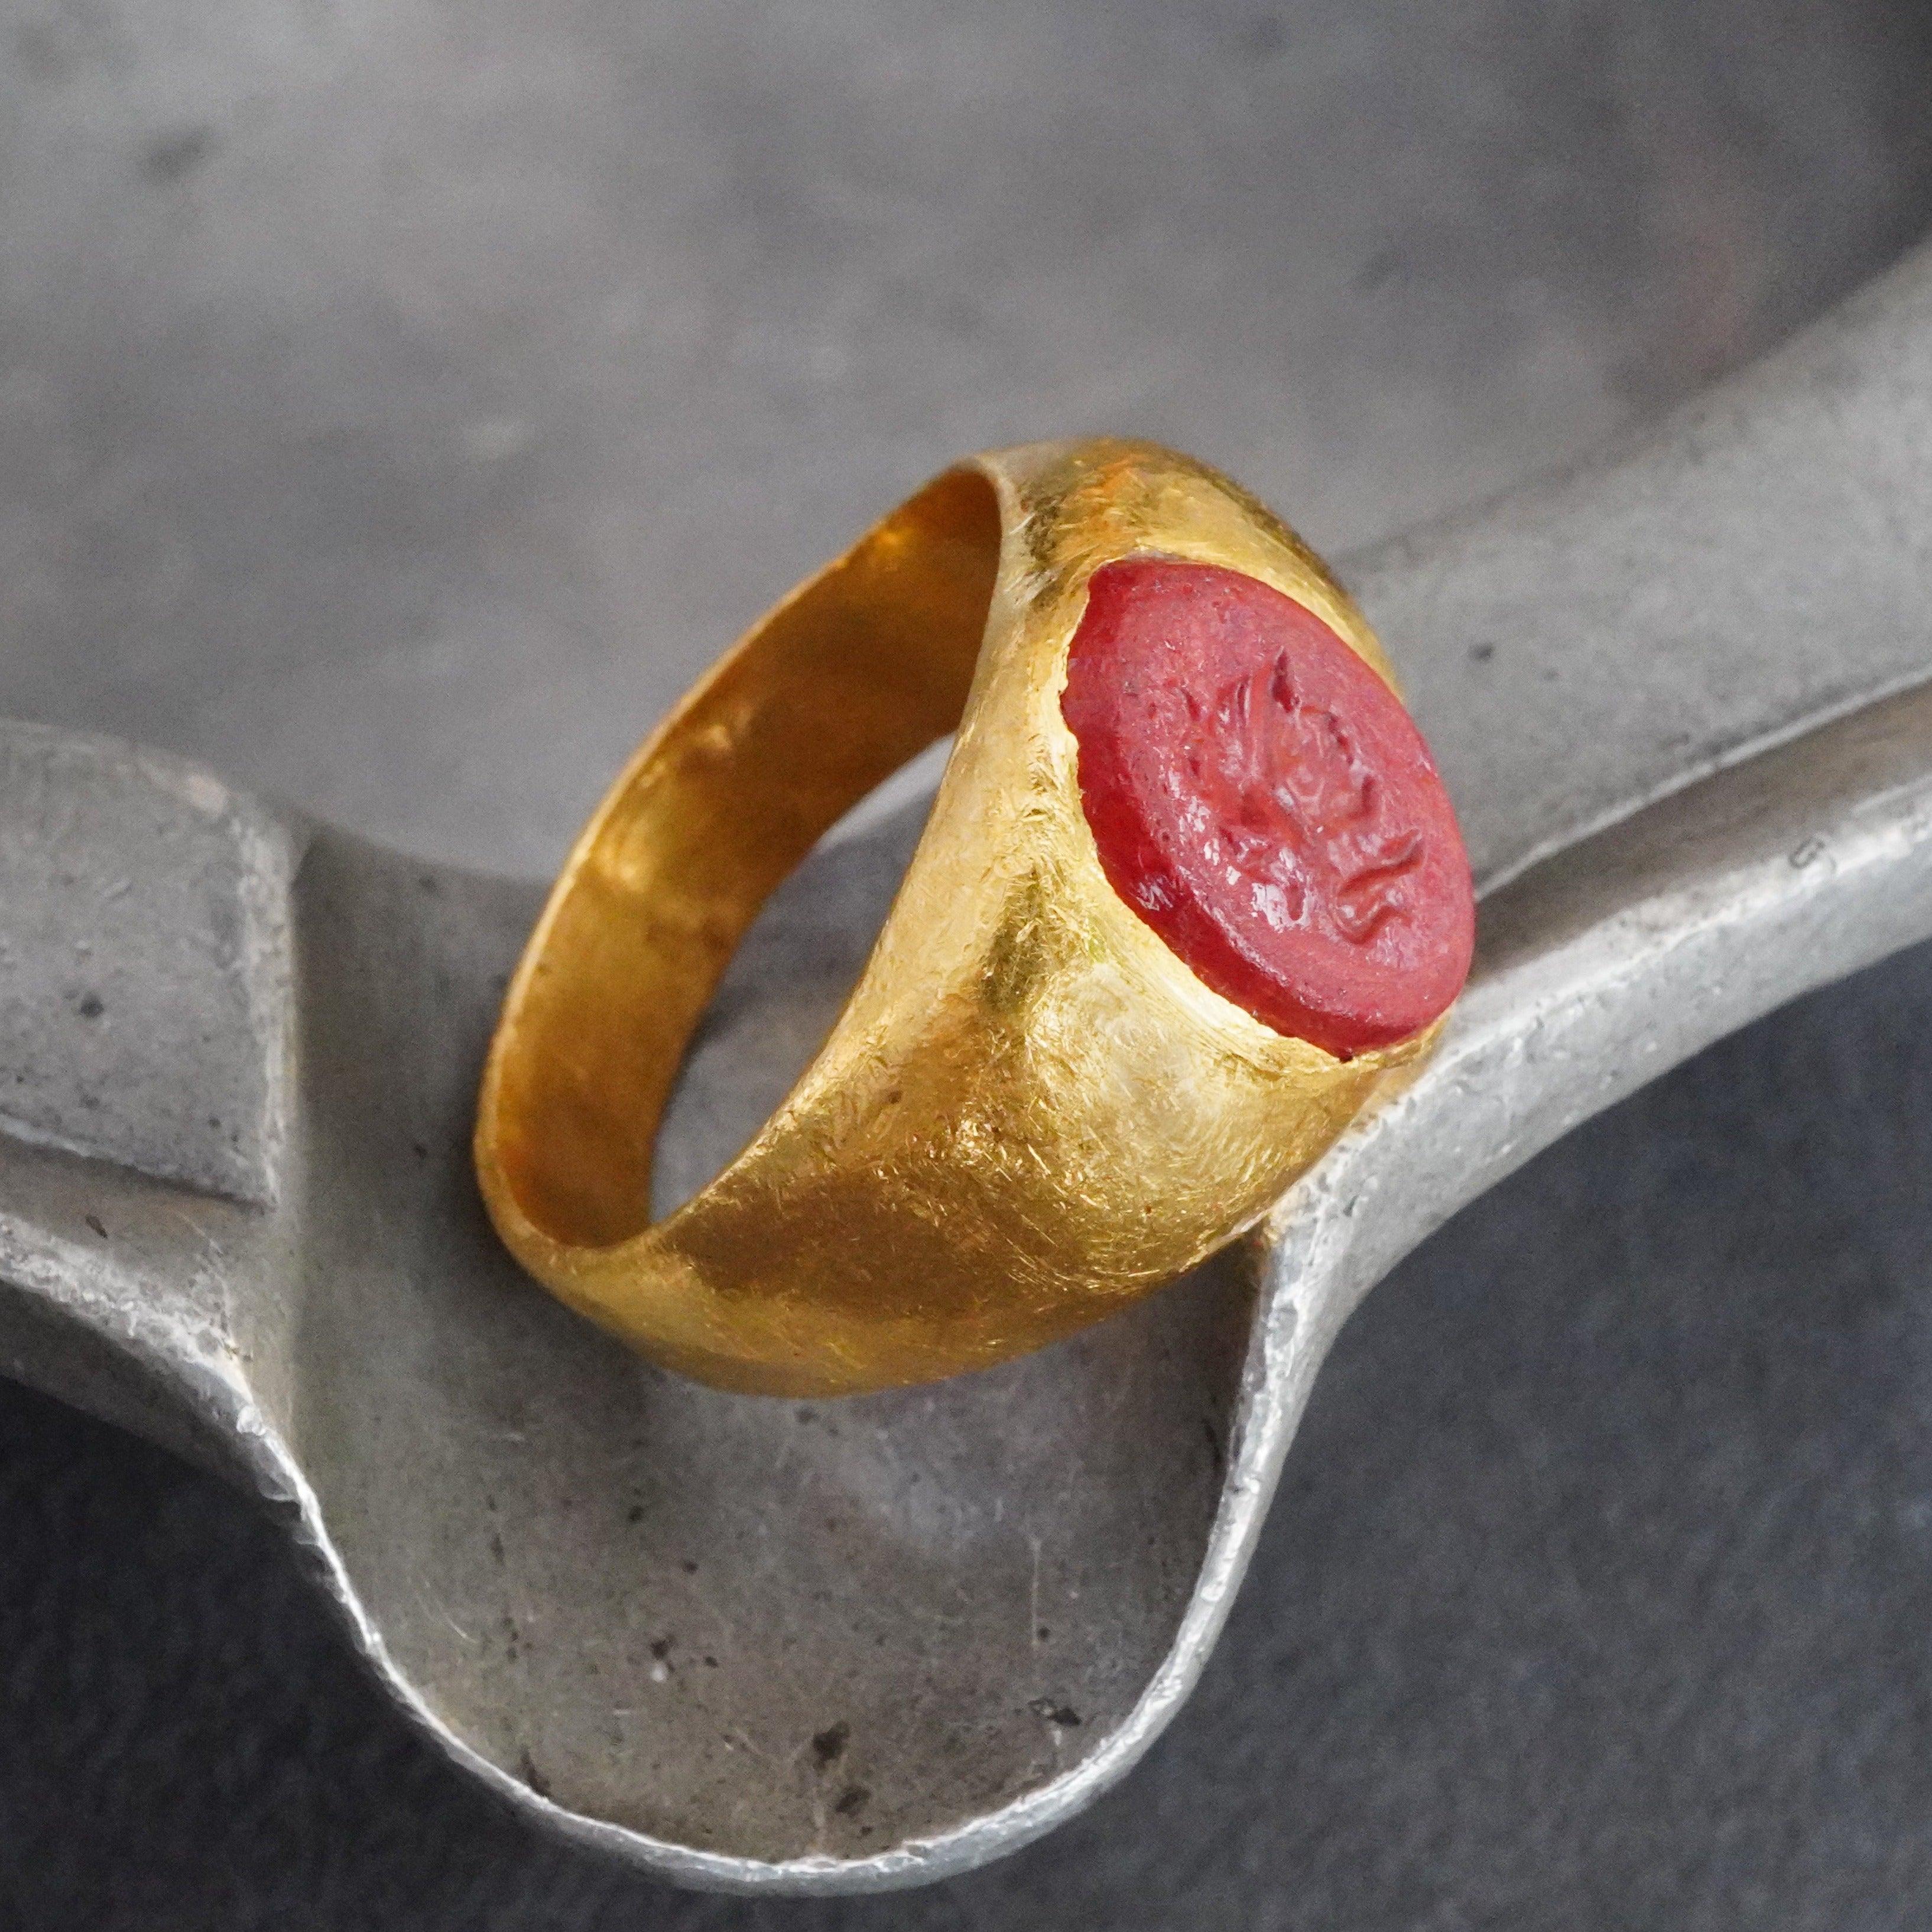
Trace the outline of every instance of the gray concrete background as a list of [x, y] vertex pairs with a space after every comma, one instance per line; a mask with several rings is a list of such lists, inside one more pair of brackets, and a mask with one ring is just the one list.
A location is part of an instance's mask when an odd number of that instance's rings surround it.
[[[686, 679], [764, 604], [928, 471], [974, 445], [1093, 428], [1153, 434], [1226, 465], [1336, 552], [1563, 458], [1773, 340], [1890, 256], [1932, 208], [1932, 19], [1905, 0], [1384, 4], [708, 7], [7, 0], [0, 4], [0, 710], [166, 743], [401, 844], [508, 870], [547, 866], [616, 762]], [[1088, 1818], [1004, 1867], [910, 1900], [752, 1906], [658, 1892], [538, 1844], [426, 1752], [364, 1684], [249, 1510], [158, 1455], [26, 1394], [0, 1388], [0, 1921], [31, 1927], [1886, 1926], [1921, 1922], [1931, 1874], [1932, 1583], [1924, 1012], [1932, 962], [1913, 958], [1754, 1030], [1558, 1149], [1448, 1229], [1371, 1300], [1324, 1373], [1262, 1555], [1204, 1688], [1144, 1768]]]

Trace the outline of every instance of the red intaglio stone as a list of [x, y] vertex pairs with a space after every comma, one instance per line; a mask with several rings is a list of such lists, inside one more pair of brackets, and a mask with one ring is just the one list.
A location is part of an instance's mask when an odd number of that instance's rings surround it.
[[1070, 651], [1062, 712], [1077, 741], [1082, 799], [1106, 878], [1201, 980], [1270, 1026], [1342, 1058], [1408, 1038], [1443, 1013], [1465, 982], [1474, 945], [1474, 899], [1468, 862], [1446, 791], [1420, 734], [1383, 679], [1313, 612], [1258, 579], [1217, 567], [1147, 556], [1111, 563], [1096, 572]]

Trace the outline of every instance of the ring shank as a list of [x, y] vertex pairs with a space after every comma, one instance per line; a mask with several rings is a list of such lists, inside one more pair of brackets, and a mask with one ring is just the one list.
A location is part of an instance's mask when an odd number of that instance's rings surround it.
[[646, 742], [604, 800], [571, 856], [508, 994], [493, 1065], [492, 1122], [502, 1174], [524, 1215], [545, 1235], [576, 1246], [604, 1246], [633, 1237], [649, 1225], [652, 1149], [688, 1040], [744, 932], [769, 895], [846, 810], [959, 721], [977, 662], [1000, 555], [1001, 514], [993, 484], [977, 470], [940, 476], [775, 610], [712, 668]]

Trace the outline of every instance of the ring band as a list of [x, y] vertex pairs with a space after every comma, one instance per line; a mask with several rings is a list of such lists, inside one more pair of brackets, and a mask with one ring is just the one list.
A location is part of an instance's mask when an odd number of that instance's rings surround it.
[[[1177, 1276], [1258, 1220], [1396, 1068], [1426, 1051], [1468, 970], [1474, 929], [1468, 868], [1444, 792], [1363, 617], [1316, 558], [1261, 506], [1204, 466], [1149, 445], [1102, 441], [1028, 446], [978, 458], [939, 477], [766, 616], [691, 690], [620, 778], [572, 850], [509, 987], [482, 1084], [475, 1157], [491, 1219], [520, 1264], [562, 1299], [664, 1364], [728, 1388], [818, 1396], [926, 1380], [992, 1363], [1064, 1336]], [[723, 1172], [674, 1213], [650, 1220], [652, 1147], [686, 1042], [742, 933], [770, 892], [845, 810], [931, 742], [958, 731], [926, 827], [859, 984], [817, 1057], [764, 1129]]]

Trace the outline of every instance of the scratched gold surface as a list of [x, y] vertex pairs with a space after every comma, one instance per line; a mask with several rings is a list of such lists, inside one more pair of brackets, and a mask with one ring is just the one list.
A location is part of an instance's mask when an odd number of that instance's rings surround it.
[[[1028, 446], [978, 457], [937, 479], [761, 620], [688, 694], [623, 772], [571, 854], [509, 988], [482, 1085], [475, 1150], [482, 1192], [500, 1235], [527, 1270], [564, 1300], [664, 1364], [730, 1389], [819, 1396], [927, 1380], [991, 1364], [1060, 1337], [1169, 1281], [1261, 1218], [1392, 1073], [1428, 1050], [1435, 1032], [1346, 1062], [1273, 1030], [1207, 988], [1114, 891], [1102, 874], [1077, 789], [1075, 742], [1059, 712], [1066, 654], [1092, 572], [1112, 559], [1149, 551], [1248, 572], [1310, 607], [1393, 684], [1376, 639], [1318, 559], [1261, 505], [1204, 466], [1154, 446], [1106, 440]], [[688, 1036], [764, 898], [842, 812], [909, 758], [956, 725], [958, 734], [925, 832], [859, 985], [817, 1057], [766, 1126], [718, 1178], [674, 1214], [649, 1220], [651, 1150]]]

